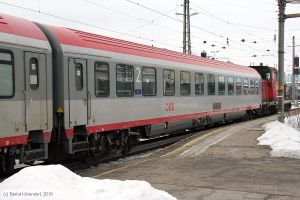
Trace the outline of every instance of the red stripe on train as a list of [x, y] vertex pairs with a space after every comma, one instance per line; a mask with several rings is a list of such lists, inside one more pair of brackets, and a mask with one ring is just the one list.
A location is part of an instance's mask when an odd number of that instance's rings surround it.
[[[190, 114], [174, 116], [165, 117], [149, 119], [145, 120], [141, 120], [126, 122], [122, 122], [118, 123], [101, 125], [91, 126], [87, 127], [87, 131], [89, 135], [96, 132], [100, 132], [113, 130], [124, 129], [132, 127], [146, 125], [150, 124], [161, 123], [171, 121], [177, 121], [179, 120], [197, 118], [205, 116], [211, 116], [219, 114], [236, 112], [241, 111], [250, 110], [260, 108], [260, 106], [248, 106], [250, 107], [236, 108], [230, 109], [218, 110], [210, 112], [205, 112]], [[70, 134], [67, 136], [72, 136], [73, 132], [71, 128], [66, 131]]]
[[[0, 138], [0, 147], [14, 146], [17, 145], [23, 144], [27, 144], [28, 138], [29, 137], [28, 133], [24, 133], [24, 135], [15, 136], [11, 137], [8, 137]], [[49, 131], [43, 133], [43, 138], [45, 142], [50, 142], [51, 136], [51, 132]]]
[[[118, 123], [101, 125], [91, 126], [87, 127], [87, 131], [89, 135], [93, 133], [113, 130], [124, 129], [132, 127], [146, 125], [150, 124], [161, 123], [171, 121], [176, 121], [180, 120], [187, 119], [197, 118], [205, 116], [211, 116], [219, 114], [227, 113], [231, 113], [235, 112], [256, 109], [261, 107], [259, 106], [250, 106], [248, 107], [218, 110], [210, 112], [205, 112], [190, 114], [173, 116], [157, 118], [142, 120], [133, 121], [127, 122], [122, 122]], [[28, 136], [27, 132], [26, 134], [24, 133], [26, 135], [21, 135], [17, 136], [0, 138], [0, 147], [12, 146], [22, 144], [27, 144]], [[45, 142], [49, 142], [51, 138], [51, 132], [48, 131], [43, 133], [43, 137]], [[66, 133], [67, 137], [72, 137], [74, 133], [73, 129], [66, 129]]]

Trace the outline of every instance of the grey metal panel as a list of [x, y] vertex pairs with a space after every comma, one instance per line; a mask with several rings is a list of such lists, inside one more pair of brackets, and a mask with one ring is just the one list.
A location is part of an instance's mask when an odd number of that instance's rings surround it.
[[13, 101], [5, 100], [7, 101], [2, 100], [1, 102], [0, 100], [0, 114], [1, 112], [0, 119], [0, 136], [3, 137], [10, 137], [14, 136], [23, 135], [26, 133], [25, 124], [25, 110], [24, 105], [25, 107], [24, 101]]
[[[87, 79], [88, 91], [91, 95], [89, 106], [90, 116], [89, 125], [113, 124], [114, 123], [141, 120], [188, 114], [213, 111], [213, 102], [221, 102], [221, 109], [227, 109], [251, 106], [259, 106], [261, 97], [258, 95], [248, 95], [244, 96], [226, 95], [218, 96], [220, 95], [208, 96], [207, 93], [207, 76], [208, 72], [202, 71], [198, 68], [197, 72], [201, 72], [204, 74], [205, 82], [205, 95], [201, 96], [195, 96], [192, 92], [192, 95], [186, 97], [180, 96], [180, 68], [174, 68], [176, 72], [176, 84], [177, 92], [176, 96], [167, 97], [162, 95], [162, 73], [163, 67], [159, 65], [155, 66], [150, 64], [146, 65], [136, 62], [129, 63], [102, 57], [94, 56], [81, 56], [81, 58], [87, 59], [88, 66]], [[141, 87], [136, 83], [137, 73], [136, 69], [145, 66], [152, 66], [156, 67], [157, 77], [157, 96], [149, 97], [145, 97], [141, 95], [136, 95], [133, 97], [124, 97], [118, 98], [116, 95], [116, 63], [133, 64], [135, 71], [135, 83], [136, 87]], [[96, 97], [94, 93], [94, 61], [106, 62], [109, 64], [110, 74], [110, 97]], [[175, 102], [175, 112], [165, 112], [165, 105], [169, 102]], [[216, 73], [216, 95], [218, 90], [217, 83], [218, 85], [218, 75], [230, 76], [228, 74]], [[65, 60], [67, 56], [75, 57], [80, 57], [80, 55], [72, 54], [65, 54]], [[192, 72], [190, 73], [193, 81], [194, 71], [192, 70], [184, 70]], [[73, 96], [70, 100], [79, 101], [77, 97]]]
[[[88, 102], [87, 87], [88, 89], [87, 82], [87, 65], [86, 60], [80, 59], [69, 58], [69, 62], [68, 66], [69, 70], [69, 79], [68, 77], [69, 85], [69, 116], [70, 120], [69, 122], [71, 127], [73, 126], [82, 125], [86, 125], [88, 120]], [[80, 90], [76, 89], [75, 79], [75, 75], [79, 75], [83, 77], [83, 82], [82, 89]], [[76, 64], [80, 64], [82, 67], [82, 72], [80, 71], [76, 71], [75, 68]], [[82, 73], [83, 74], [78, 74], [78, 73]]]
[[[46, 83], [47, 83], [46, 60], [46, 54], [41, 54], [29, 52], [25, 52], [25, 82], [26, 88], [24, 92], [25, 97], [26, 119], [26, 123], [27, 131], [34, 130], [48, 129], [47, 121], [47, 100], [46, 102], [47, 96], [47, 88]], [[30, 74], [30, 69], [35, 67], [38, 72], [38, 76], [34, 75], [34, 76]], [[37, 59], [38, 62], [37, 65], [30, 65], [30, 59]], [[34, 81], [39, 88], [33, 89], [30, 86]]]
[[[26, 108], [25, 97], [24, 93], [26, 89], [25, 81], [25, 64], [24, 62], [25, 58], [24, 51], [37, 52], [35, 53], [46, 55], [44, 62], [48, 66], [44, 69], [44, 73], [48, 76], [43, 78], [45, 85], [43, 92], [47, 94], [40, 97], [39, 103], [43, 104], [43, 110], [47, 113], [34, 125], [34, 129], [42, 127], [48, 131], [52, 129], [52, 67], [51, 50], [49, 44], [45, 41], [27, 40], [26, 38], [15, 36], [17, 41], [24, 41], [21, 43], [9, 43], [11, 38], [0, 42], [0, 49], [5, 49], [9, 50], [13, 53], [14, 57], [14, 69], [15, 81], [14, 85], [15, 89], [15, 93], [12, 98], [4, 99], [0, 99], [0, 113], [3, 113], [0, 116], [0, 135], [5, 137], [9, 137], [28, 134], [25, 126], [26, 124], [26, 114], [25, 112]], [[27, 46], [28, 41], [33, 43]], [[34, 45], [38, 48], [33, 48]], [[42, 47], [40, 44], [41, 41]]]

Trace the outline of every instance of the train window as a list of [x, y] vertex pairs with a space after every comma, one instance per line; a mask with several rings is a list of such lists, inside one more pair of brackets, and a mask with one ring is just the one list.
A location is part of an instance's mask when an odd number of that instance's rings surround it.
[[4, 52], [0, 52], [0, 98], [8, 97], [12, 97], [14, 92], [14, 85], [13, 66], [13, 55], [10, 53]]
[[244, 95], [248, 95], [249, 91], [249, 83], [248, 79], [245, 79], [244, 77], [243, 82], [243, 93]]
[[224, 95], [225, 93], [225, 77], [223, 76], [218, 76], [218, 94], [220, 95]]
[[255, 94], [255, 81], [254, 80], [250, 80], [250, 89], [249, 93], [252, 95]]
[[266, 80], [270, 80], [271, 78], [271, 74], [270, 73], [266, 73]]
[[195, 73], [195, 94], [198, 95], [203, 95], [204, 93], [204, 75], [201, 73]]
[[255, 94], [259, 94], [259, 81], [257, 80], [255, 80]]
[[242, 82], [241, 78], [236, 78], [236, 93], [237, 95], [241, 95], [242, 93]]
[[191, 94], [191, 77], [189, 72], [182, 72], [184, 71], [180, 72], [180, 91], [181, 95], [186, 96]]
[[75, 86], [77, 91], [81, 91], [83, 88], [83, 67], [81, 63], [76, 63], [75, 68]]
[[134, 71], [133, 66], [129, 65], [122, 64], [118, 64], [117, 67], [117, 96], [122, 97], [129, 97], [134, 95]]
[[144, 96], [155, 96], [156, 94], [156, 70], [155, 68], [143, 67], [142, 70], [142, 92]]
[[171, 96], [175, 95], [175, 72], [173, 70], [169, 70], [165, 69], [163, 71], [163, 77], [164, 91], [164, 95], [167, 96]]
[[208, 74], [208, 86], [207, 84], [208, 90], [208, 95], [215, 95], [215, 75], [211, 74]]
[[109, 85], [109, 67], [108, 63], [99, 62], [95, 62], [94, 68], [95, 78], [95, 96], [100, 97], [108, 97], [109, 95], [110, 90]]
[[37, 58], [33, 57], [31, 57], [29, 61], [29, 75], [30, 73], [29, 80], [31, 90], [37, 90], [39, 87], [39, 64]]
[[227, 87], [228, 91], [228, 95], [234, 95], [234, 78], [232, 77], [227, 77], [227, 84], [228, 82]]

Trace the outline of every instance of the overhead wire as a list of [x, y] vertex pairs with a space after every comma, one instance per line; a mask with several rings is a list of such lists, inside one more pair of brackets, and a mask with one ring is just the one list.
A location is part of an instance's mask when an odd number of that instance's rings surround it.
[[[183, 21], [175, 18], [164, 13], [151, 8], [139, 3], [132, 0], [124, 0], [130, 3], [141, 7], [145, 9], [162, 15], [168, 18], [178, 22], [183, 23]], [[209, 31], [205, 29], [195, 25], [191, 24], [191, 27], [195, 28], [202, 31], [212, 35], [215, 36], [216, 36], [225, 40], [228, 37], [222, 36], [224, 35], [217, 34], [211, 31]], [[249, 48], [254, 50], [263, 52], [264, 50], [257, 49], [253, 47], [246, 44], [241, 43], [237, 41], [232, 40], [230, 41], [239, 45], [248, 47]]]
[[104, 30], [110, 32], [128, 36], [134, 38], [141, 39], [147, 41], [154, 42], [175, 48], [181, 49], [181, 47], [163, 42], [159, 42], [159, 41], [143, 37], [130, 34], [114, 30], [107, 28], [102, 27], [95, 25], [90, 24], [72, 19], [66, 18], [67, 17], [62, 17], [49, 13], [44, 12], [42, 11], [36, 10], [29, 8], [8, 3], [0, 1], [0, 5], [1, 4], [17, 8], [25, 10], [32, 12], [38, 13], [51, 17], [78, 24], [87, 26], [98, 29]]
[[[43, 12], [39, 9], [40, 10], [35, 10], [33, 9], [20, 6], [4, 2], [0, 2], [2, 4], [29, 11], [38, 13], [55, 18], [83, 25], [103, 30], [110, 32], [128, 36], [129, 37], [135, 38], [147, 41], [164, 45], [178, 49], [181, 49], [181, 47], [171, 44], [161, 41], [151, 39], [144, 37], [134, 35], [106, 28], [95, 25], [90, 24], [76, 20], [58, 16], [54, 14]], [[124, 0], [126, 1], [135, 4], [153, 12], [157, 13], [161, 15], [171, 19], [182, 23], [182, 21], [173, 17], [170, 16], [164, 13], [153, 9], [138, 3], [131, 0]], [[222, 35], [216, 34], [212, 32], [206, 30], [200, 27], [193, 25], [192, 26], [192, 27], [208, 33], [219, 37], [224, 39], [226, 38]], [[241, 45], [246, 46], [245, 44], [241, 44], [237, 42], [234, 43]], [[244, 50], [237, 47], [230, 46], [233, 48]], [[215, 42], [223, 45], [225, 45], [219, 42]], [[256, 49], [252, 47], [248, 47], [256, 50], [258, 49]], [[82, 0], [87, 2], [87, 1], [91, 2], [88, 0]], [[137, 17], [131, 16], [132, 17], [136, 18]], [[261, 51], [261, 50], [257, 50], [259, 51]]]

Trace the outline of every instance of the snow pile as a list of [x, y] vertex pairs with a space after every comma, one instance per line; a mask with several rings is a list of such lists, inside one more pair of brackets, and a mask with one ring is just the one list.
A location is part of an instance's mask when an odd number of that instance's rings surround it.
[[285, 117], [285, 124], [287, 124], [298, 130], [300, 130], [300, 115], [293, 115], [295, 116], [291, 116]]
[[260, 137], [256, 139], [259, 141], [258, 145], [267, 145], [271, 147], [272, 148], [271, 155], [271, 156], [276, 157], [287, 157], [300, 159], [300, 132], [294, 128], [287, 124], [284, 124], [277, 121], [276, 121], [265, 124], [263, 127], [267, 131]]
[[173, 200], [177, 199], [166, 192], [153, 188], [148, 182], [132, 180], [122, 181], [105, 179], [107, 180], [101, 180], [84, 177], [82, 177], [72, 172], [66, 168], [60, 165], [50, 165], [46, 166], [34, 166], [25, 168], [16, 174], [5, 180], [4, 182], [0, 183], [0, 199], [11, 199], [16, 200], [20, 199], [41, 200], [101, 200], [99, 199], [108, 200]]

